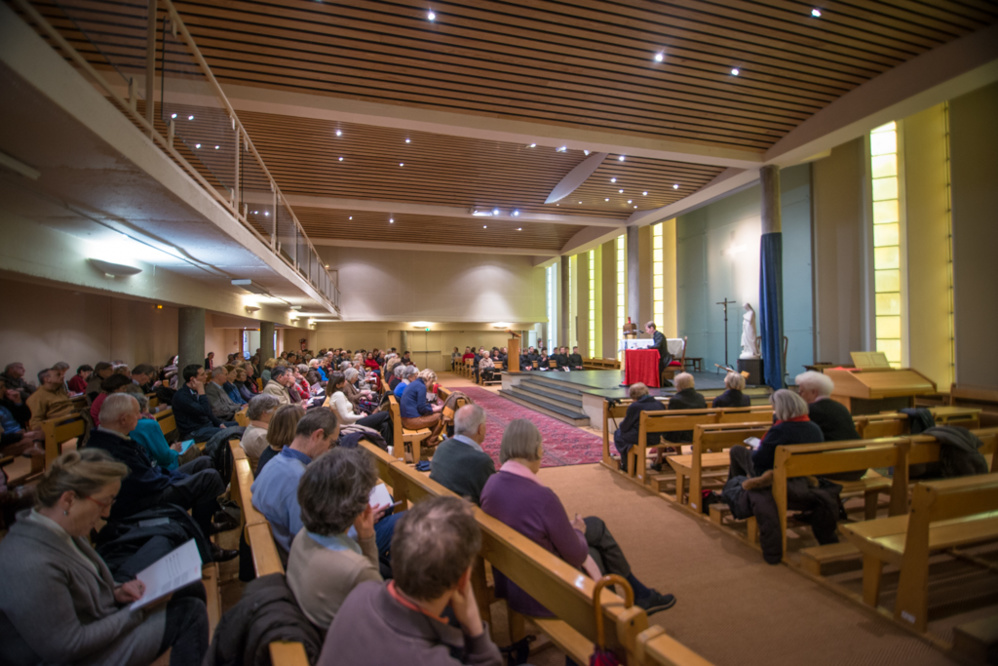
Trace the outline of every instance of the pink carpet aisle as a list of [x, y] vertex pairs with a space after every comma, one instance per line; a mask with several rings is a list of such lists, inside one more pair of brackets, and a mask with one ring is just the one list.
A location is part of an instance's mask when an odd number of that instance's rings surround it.
[[542, 459], [542, 467], [554, 467], [594, 463], [602, 459], [602, 439], [597, 436], [522, 406], [485, 389], [469, 386], [461, 386], [454, 389], [464, 393], [486, 411], [488, 429], [483, 448], [495, 461], [498, 469], [500, 444], [507, 423], [515, 419], [526, 418], [533, 422], [542, 434], [544, 451]]

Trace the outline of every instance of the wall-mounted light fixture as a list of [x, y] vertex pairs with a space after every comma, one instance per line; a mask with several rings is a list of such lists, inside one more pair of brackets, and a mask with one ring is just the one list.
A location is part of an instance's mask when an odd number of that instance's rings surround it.
[[244, 308], [247, 314], [251, 315], [260, 310], [260, 307], [255, 305], [248, 305]]
[[120, 277], [128, 277], [142, 272], [142, 269], [137, 267], [103, 260], [95, 258], [89, 258], [88, 261], [99, 270], [109, 277], [115, 278]]

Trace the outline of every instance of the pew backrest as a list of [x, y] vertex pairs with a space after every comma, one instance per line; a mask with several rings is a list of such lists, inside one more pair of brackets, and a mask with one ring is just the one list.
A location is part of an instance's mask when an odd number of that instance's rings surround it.
[[79, 414], [71, 415], [42, 421], [41, 428], [45, 436], [45, 467], [48, 468], [51, 464], [61, 453], [61, 446], [71, 439], [83, 437], [87, 430], [87, 421]]
[[172, 407], [169, 407], [158, 412], [153, 415], [160, 426], [165, 437], [177, 429], [176, 422]]

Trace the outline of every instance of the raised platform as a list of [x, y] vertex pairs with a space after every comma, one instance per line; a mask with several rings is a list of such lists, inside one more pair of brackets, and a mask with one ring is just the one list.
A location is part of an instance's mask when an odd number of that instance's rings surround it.
[[[601, 423], [604, 399], [624, 399], [628, 397], [627, 388], [620, 386], [624, 378], [624, 370], [584, 370], [568, 372], [561, 371], [503, 372], [500, 394], [522, 405], [574, 425], [583, 426]], [[724, 374], [709, 372], [694, 372], [696, 390], [703, 394], [709, 404], [712, 399], [724, 391]], [[772, 391], [766, 386], [756, 387], [747, 387], [745, 392], [752, 400], [752, 404], [766, 404]], [[666, 401], [676, 392], [673, 387], [649, 389], [654, 398]]]

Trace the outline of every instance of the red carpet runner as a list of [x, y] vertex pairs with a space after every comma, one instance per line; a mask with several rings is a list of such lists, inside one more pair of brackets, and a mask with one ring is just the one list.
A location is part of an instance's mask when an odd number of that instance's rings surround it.
[[524, 407], [487, 390], [476, 387], [465, 386], [456, 389], [466, 394], [486, 411], [488, 431], [483, 448], [494, 460], [498, 470], [500, 444], [506, 424], [517, 418], [525, 418], [533, 422], [541, 432], [544, 450], [542, 460], [542, 467], [552, 467], [594, 463], [600, 461], [602, 456], [602, 441], [600, 437]]

